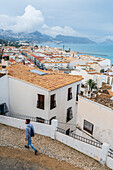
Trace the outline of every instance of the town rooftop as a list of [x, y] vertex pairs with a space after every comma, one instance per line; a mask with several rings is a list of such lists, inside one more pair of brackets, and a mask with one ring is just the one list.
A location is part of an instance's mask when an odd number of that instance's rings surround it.
[[75, 75], [71, 75], [58, 73], [50, 74], [54, 72], [50, 72], [37, 69], [38, 70], [42, 72], [49, 73], [45, 75], [39, 75], [31, 72], [29, 71], [35, 69], [30, 67], [29, 67], [25, 65], [18, 63], [14, 64], [16, 65], [12, 65], [12, 66], [7, 68], [10, 76], [14, 77], [21, 80], [28, 82], [43, 88], [49, 90], [49, 91], [57, 89], [70, 84], [74, 83], [83, 79], [81, 76]]

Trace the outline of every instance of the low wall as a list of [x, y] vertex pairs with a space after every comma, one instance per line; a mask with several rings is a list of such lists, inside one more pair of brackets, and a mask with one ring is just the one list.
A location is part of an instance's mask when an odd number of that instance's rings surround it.
[[[33, 124], [35, 131], [35, 133], [46, 136], [51, 137], [53, 139], [55, 139], [66, 145], [75, 149], [89, 156], [98, 161], [102, 164], [106, 164], [109, 168], [113, 169], [113, 159], [108, 156], [109, 145], [105, 143], [102, 146], [102, 148], [100, 148], [93, 146], [89, 144], [73, 138], [71, 137], [56, 131], [58, 125], [58, 121], [56, 120], [52, 120], [52, 124], [50, 125], [40, 123], [36, 122], [30, 122]], [[6, 116], [4, 116], [0, 115], [0, 123], [3, 124], [7, 125], [21, 129], [26, 129], [26, 127], [25, 120], [23, 120]]]
[[100, 161], [101, 150], [103, 149], [98, 148], [83, 142], [75, 139], [69, 136], [63, 134], [59, 132], [56, 132], [56, 139], [61, 142], [81, 152], [97, 160], [98, 161]]
[[113, 169], [113, 158], [112, 158], [108, 156], [107, 157], [106, 166], [107, 166], [111, 169]]
[[[32, 125], [33, 124], [35, 131], [35, 133], [46, 136], [51, 137], [53, 140], [55, 137], [55, 133], [57, 124], [57, 120], [52, 120], [52, 125], [42, 124], [43, 123], [33, 122], [31, 120]], [[0, 123], [3, 124], [7, 125], [21, 129], [26, 129], [26, 127], [25, 120], [23, 120], [19, 119], [6, 116], [4, 116], [0, 115]]]

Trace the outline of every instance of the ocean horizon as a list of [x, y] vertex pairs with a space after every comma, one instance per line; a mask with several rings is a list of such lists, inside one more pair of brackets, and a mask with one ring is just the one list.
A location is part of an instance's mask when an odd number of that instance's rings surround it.
[[55, 47], [53, 48], [57, 47], [61, 47], [63, 50], [63, 47], [65, 51], [66, 50], [71, 49], [69, 50], [74, 51], [89, 55], [94, 55], [92, 56], [106, 58], [111, 60], [111, 66], [113, 63], [113, 44], [100, 44], [102, 43], [98, 44], [75, 44], [59, 43], [61, 44], [53, 43], [40, 43], [36, 45], [42, 45], [44, 46]]

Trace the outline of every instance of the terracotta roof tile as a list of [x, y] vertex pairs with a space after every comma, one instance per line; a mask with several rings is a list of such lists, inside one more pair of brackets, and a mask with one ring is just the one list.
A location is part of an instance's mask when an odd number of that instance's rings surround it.
[[[18, 64], [18, 63], [14, 65], [13, 65], [10, 67], [8, 67], [9, 75], [11, 76], [22, 80], [33, 84], [46, 89], [50, 91], [55, 89], [60, 88], [67, 85], [74, 83], [83, 79], [81, 76], [73, 75], [63, 74], [59, 73], [49, 74], [41, 76], [37, 74], [31, 72], [29, 71], [35, 69], [22, 64]], [[49, 71], [48, 71], [45, 73], [54, 73]], [[46, 71], [40, 70], [41, 71], [45, 72]]]

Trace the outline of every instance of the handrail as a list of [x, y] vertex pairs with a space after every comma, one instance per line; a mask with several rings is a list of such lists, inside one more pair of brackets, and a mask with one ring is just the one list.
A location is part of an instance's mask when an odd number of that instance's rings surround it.
[[[70, 132], [69, 135], [69, 136], [73, 138], [81, 141], [94, 146], [100, 148], [102, 148], [102, 143], [100, 142], [96, 142], [87, 138], [81, 136]], [[57, 130], [57, 131], [66, 135], [66, 131], [65, 130], [58, 127]]]

